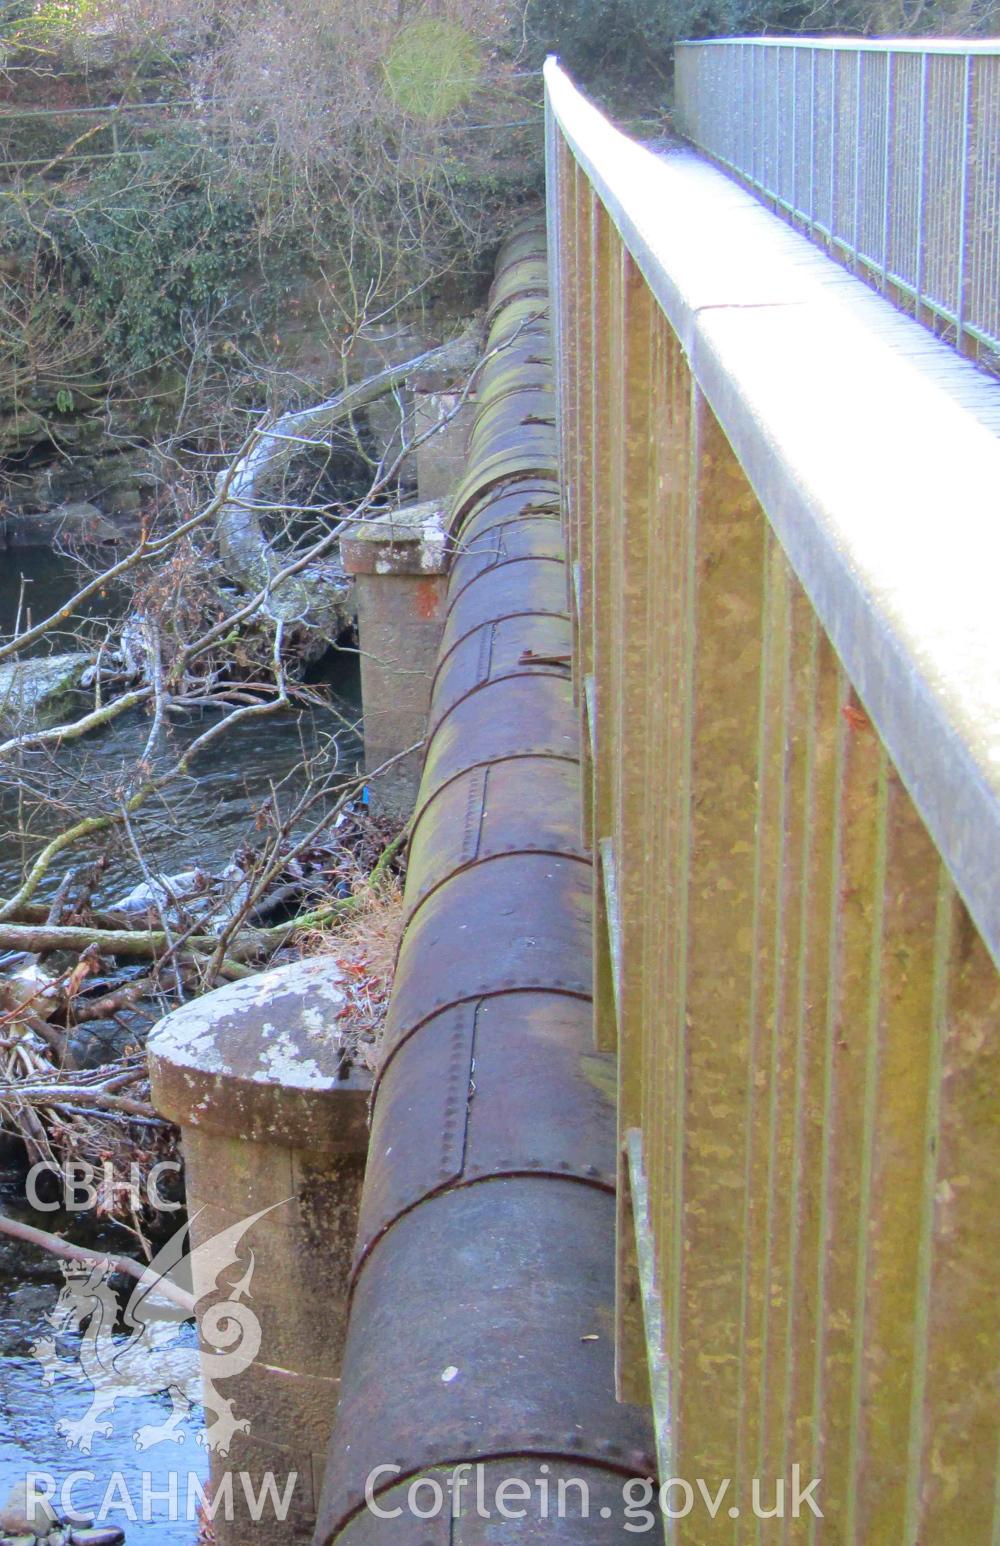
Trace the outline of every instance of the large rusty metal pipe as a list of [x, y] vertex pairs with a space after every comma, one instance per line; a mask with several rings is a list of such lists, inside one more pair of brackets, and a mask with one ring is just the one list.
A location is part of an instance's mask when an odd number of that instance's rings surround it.
[[[615, 1402], [613, 1369], [615, 1162], [614, 1064], [594, 1050], [591, 998], [591, 859], [581, 848], [578, 722], [570, 677], [571, 632], [561, 529], [543, 234], [529, 224], [501, 252], [489, 312], [489, 349], [464, 479], [456, 496], [446, 624], [433, 689], [426, 759], [413, 827], [404, 931], [377, 1082], [341, 1386], [316, 1537], [317, 1546], [474, 1546], [491, 1541], [604, 1543], [623, 1539], [623, 1481], [654, 1470], [652, 1436], [646, 1410]], [[522, 1516], [483, 1517], [482, 1498], [510, 1477], [534, 1500]], [[410, 1489], [419, 1477], [449, 1497], [443, 1516], [415, 1517]], [[562, 1518], [553, 1500], [571, 1479], [585, 1484], [590, 1506]], [[453, 1479], [480, 1466], [480, 1496]]]

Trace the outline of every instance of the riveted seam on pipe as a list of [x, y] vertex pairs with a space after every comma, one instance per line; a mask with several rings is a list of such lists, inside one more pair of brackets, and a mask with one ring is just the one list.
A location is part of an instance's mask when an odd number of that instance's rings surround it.
[[410, 843], [411, 851], [417, 829], [425, 814], [436, 801], [460, 779], [472, 773], [511, 763], [534, 760], [547, 760], [579, 767], [580, 756], [559, 750], [538, 751], [534, 749], [507, 754], [503, 757], [475, 762], [449, 776], [444, 782], [434, 787], [422, 800], [418, 800], [410, 830]]
[[444, 886], [458, 875], [465, 873], [479, 865], [484, 865], [511, 857], [524, 855], [550, 857], [561, 860], [567, 860], [584, 865], [592, 870], [593, 862], [590, 856], [578, 849], [574, 850], [568, 847], [558, 848], [549, 845], [533, 847], [521, 844], [511, 848], [499, 850], [464, 863], [456, 864], [425, 890], [418, 891], [412, 906], [406, 913], [406, 926], [414, 920], [420, 908]]
[[513, 994], [537, 994], [542, 992], [588, 1002], [592, 1001], [593, 993], [581, 983], [562, 979], [558, 981], [518, 982], [507, 979], [497, 983], [489, 989], [479, 988], [460, 998], [438, 999], [417, 1019], [398, 1034], [377, 1073], [372, 1093], [372, 1104], [377, 1097], [379, 1088], [392, 1062], [406, 1044], [430, 1022], [443, 1012], [494, 997], [501, 997]]
[[569, 614], [567, 610], [552, 610], [545, 608], [530, 607], [523, 611], [515, 610], [505, 611], [481, 620], [470, 627], [456, 638], [450, 642], [439, 658], [432, 681], [432, 696], [442, 670], [458, 647], [476, 634], [481, 628], [494, 626], [498, 623], [521, 618], [551, 618], [569, 622]]

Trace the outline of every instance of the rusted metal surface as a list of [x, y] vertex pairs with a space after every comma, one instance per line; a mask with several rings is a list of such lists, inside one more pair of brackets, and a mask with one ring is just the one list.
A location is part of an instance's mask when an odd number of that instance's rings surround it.
[[446, 785], [422, 807], [412, 831], [406, 904], [408, 917], [443, 880], [458, 870], [505, 853], [538, 851], [586, 858], [580, 847], [578, 814], [572, 805], [579, 795], [579, 775], [576, 763], [558, 759], [516, 758], [475, 767]]
[[[564, 560], [556, 557], [537, 556], [529, 558], [512, 559], [504, 565], [493, 565], [483, 570], [462, 586], [450, 605], [443, 634], [438, 676], [450, 652], [466, 636], [484, 625], [507, 617], [533, 615], [568, 616], [567, 607]], [[525, 637], [525, 647], [531, 642]]]
[[389, 1061], [402, 1041], [432, 1015], [453, 1004], [491, 994], [539, 988], [585, 997], [590, 995], [591, 879], [589, 862], [541, 853], [512, 853], [459, 872], [432, 893], [414, 915], [401, 946], [383, 1044], [384, 1060]]
[[[483, 465], [489, 482], [499, 484], [507, 480], [552, 477], [554, 470], [546, 437], [540, 437], [530, 446], [519, 445], [516, 441], [512, 449], [498, 449]], [[458, 490], [452, 504], [452, 519], [456, 527], [460, 527], [471, 507], [480, 495], [482, 484], [466, 476]]]
[[[491, 437], [488, 453], [484, 455], [482, 463], [484, 478], [492, 482], [515, 477], [553, 475], [554, 463], [551, 445], [553, 424], [530, 426], [508, 422], [504, 434], [497, 433]], [[459, 526], [472, 501], [481, 493], [482, 481], [467, 476], [460, 486], [452, 506], [452, 520]]]
[[474, 767], [482, 767], [515, 757], [556, 758], [577, 762], [579, 742], [574, 716], [571, 684], [560, 676], [540, 674], [498, 680], [473, 696], [459, 702], [440, 726], [428, 750], [417, 809], [454, 778]]
[[[614, 1123], [614, 1070], [607, 1055], [581, 1052], [589, 1031], [589, 1002], [538, 991], [472, 1000], [436, 1015], [403, 1045], [383, 1074], [372, 1133], [372, 1146], [390, 1151], [369, 1183], [359, 1229], [356, 1264], [362, 1261], [393, 1220], [433, 1192], [506, 1174], [545, 1174], [578, 1179], [614, 1191], [614, 1169], [595, 1158], [594, 1136], [603, 1134], [610, 1158]], [[438, 1144], [427, 1144], [428, 1129], [439, 1134]]]
[[[490, 350], [497, 350], [499, 346], [519, 341], [524, 342], [529, 337], [536, 337], [543, 348], [548, 342], [548, 306], [547, 297], [537, 294], [517, 295], [512, 298], [495, 314], [489, 330], [488, 346]], [[470, 455], [470, 465], [475, 458]]]
[[[451, 513], [454, 551], [444, 636], [433, 692], [426, 761], [414, 822], [405, 904], [407, 917], [376, 1084], [372, 1136], [353, 1275], [353, 1307], [317, 1542], [357, 1546], [562, 1541], [593, 1545], [622, 1539], [621, 1477], [652, 1471], [652, 1436], [645, 1408], [615, 1402], [613, 1364], [615, 1077], [613, 1061], [595, 1052], [592, 1017], [592, 866], [580, 843], [579, 717], [570, 680], [571, 637], [558, 495], [542, 246], [539, 230], [526, 229], [502, 253], [490, 310], [490, 333], [466, 475]], [[480, 1461], [505, 1476], [562, 1478], [586, 1475], [592, 1488], [590, 1516], [555, 1519], [529, 1507], [523, 1521], [481, 1518], [470, 1495], [453, 1520], [408, 1517], [406, 1479]], [[382, 1519], [364, 1504], [364, 1479], [382, 1465], [374, 1493], [390, 1514], [402, 1489], [402, 1516]]]
[[[572, 639], [568, 617], [526, 613], [488, 623], [465, 637], [449, 655], [438, 676], [429, 721], [432, 733], [464, 698], [489, 684], [524, 676], [541, 674], [567, 680]], [[532, 645], [524, 646], [526, 618], [531, 620]]]
[[493, 378], [481, 388], [477, 398], [478, 409], [476, 419], [482, 419], [484, 410], [517, 393], [524, 394], [529, 409], [535, 404], [537, 394], [554, 401], [551, 373], [551, 362], [537, 354], [536, 350], [527, 344], [508, 346]]
[[529, 257], [546, 257], [547, 253], [544, 225], [538, 216], [530, 215], [512, 229], [504, 243], [502, 261], [499, 265], [494, 282], [494, 291], [498, 286], [507, 268]]
[[[506, 478], [558, 475], [558, 453], [555, 435], [555, 410], [553, 390], [545, 388], [542, 370], [551, 363], [546, 297], [539, 265], [524, 263], [509, 296], [504, 294], [505, 268], [502, 264], [491, 302], [488, 347], [492, 353], [480, 380], [480, 405], [470, 438], [468, 470], [452, 505], [453, 530], [459, 531], [464, 517], [483, 492]], [[532, 286], [526, 294], [523, 285], [530, 269]]]
[[467, 536], [452, 563], [452, 580], [448, 595], [453, 599], [478, 575], [504, 564], [527, 558], [550, 559], [565, 563], [565, 550], [559, 525], [550, 517], [538, 516], [512, 520], [502, 525], [494, 525], [485, 534]]
[[498, 277], [492, 291], [488, 315], [489, 323], [514, 300], [532, 296], [538, 298], [543, 306], [547, 297], [547, 258], [544, 251], [533, 255], [527, 254], [510, 263]]
[[513, 388], [481, 409], [473, 426], [470, 438], [478, 437], [482, 450], [484, 466], [489, 470], [489, 457], [516, 455], [524, 459], [528, 466], [544, 465], [551, 452], [551, 431], [554, 426], [554, 401], [551, 394], [544, 394], [533, 388]]
[[484, 423], [502, 402], [512, 407], [512, 418], [516, 418], [515, 406], [520, 406], [521, 416], [536, 420], [551, 419], [555, 397], [552, 387], [550, 362], [538, 356], [527, 346], [510, 345], [505, 351], [494, 376], [479, 392], [472, 430]]
[[464, 554], [485, 546], [488, 550], [493, 534], [510, 530], [529, 520], [536, 532], [542, 522], [554, 529], [558, 540], [563, 540], [557, 498], [532, 490], [532, 497], [519, 491], [515, 494], [510, 493], [476, 507], [469, 516], [463, 528], [461, 540], [452, 543], [452, 561], [456, 564]]
[[[499, 1176], [490, 1181], [437, 1193], [401, 1215], [366, 1259], [356, 1282], [337, 1420], [328, 1458], [325, 1525], [363, 1510], [363, 1481], [378, 1465], [398, 1465], [400, 1477], [419, 1475], [427, 1468], [508, 1456], [544, 1460], [555, 1470], [589, 1462], [617, 1475], [647, 1474], [652, 1464], [645, 1421], [636, 1409], [614, 1403], [611, 1326], [613, 1308], [607, 1259], [614, 1228], [614, 1197], [600, 1187], [552, 1176]], [[531, 1540], [545, 1540], [548, 1521], [538, 1520]], [[603, 1540], [621, 1539], [609, 1526]]]
[[558, 483], [543, 477], [523, 477], [492, 483], [484, 494], [473, 494], [467, 503], [460, 534], [454, 539], [457, 550], [470, 545], [496, 526], [528, 516], [549, 518], [561, 523], [560, 497]]

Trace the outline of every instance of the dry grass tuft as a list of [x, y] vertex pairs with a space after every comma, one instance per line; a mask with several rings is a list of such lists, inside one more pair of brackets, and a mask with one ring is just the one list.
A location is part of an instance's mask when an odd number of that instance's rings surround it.
[[355, 885], [352, 910], [333, 924], [298, 935], [297, 943], [302, 955], [325, 955], [333, 958], [343, 970], [347, 1001], [338, 1018], [337, 1033], [352, 1063], [375, 1071], [380, 1064], [382, 1034], [392, 986], [403, 921], [403, 883], [401, 877], [389, 871], [373, 880], [366, 876]]

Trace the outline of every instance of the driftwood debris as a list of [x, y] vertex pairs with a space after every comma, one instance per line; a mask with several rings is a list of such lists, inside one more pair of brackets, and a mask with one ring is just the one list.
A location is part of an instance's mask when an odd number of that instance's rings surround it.
[[[92, 877], [70, 871], [47, 910], [33, 905], [30, 917], [0, 923], [0, 986], [0, 1130], [21, 1139], [30, 1162], [81, 1161], [127, 1173], [134, 1163], [142, 1170], [172, 1151], [174, 1135], [150, 1105], [145, 1061], [138, 1049], [150, 1024], [178, 1001], [282, 959], [296, 959], [302, 949], [328, 948], [335, 930], [366, 911], [402, 862], [404, 836], [370, 815], [363, 804], [348, 799], [301, 837], [290, 831], [256, 852], [246, 848], [221, 876], [194, 869], [148, 880], [99, 909], [92, 907]], [[117, 1022], [125, 1050], [117, 1060], [89, 1067], [94, 1022]]]

